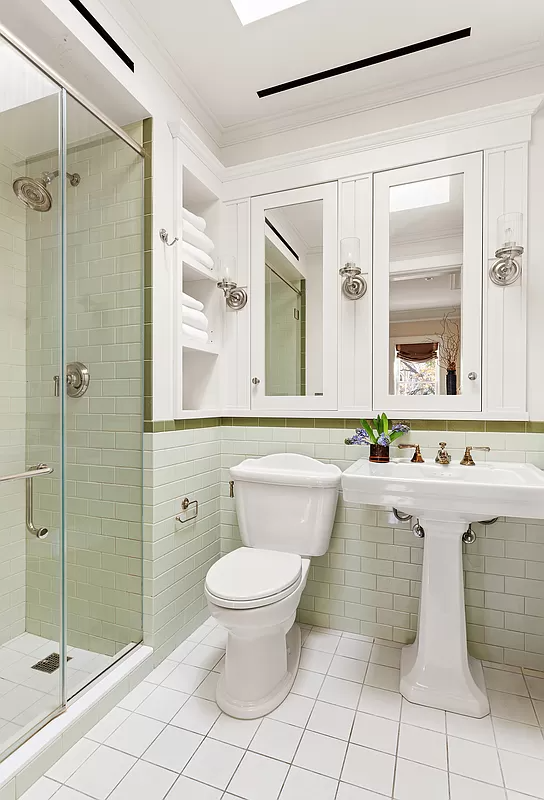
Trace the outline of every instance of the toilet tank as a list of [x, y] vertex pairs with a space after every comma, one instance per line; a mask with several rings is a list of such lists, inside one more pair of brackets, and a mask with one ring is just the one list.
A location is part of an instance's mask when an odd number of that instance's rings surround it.
[[324, 463], [303, 455], [282, 453], [255, 459], [247, 459], [229, 471], [235, 483], [236, 506], [242, 541], [248, 547], [295, 553], [306, 557], [322, 555], [327, 552], [332, 532], [340, 486], [341, 471], [337, 466]]

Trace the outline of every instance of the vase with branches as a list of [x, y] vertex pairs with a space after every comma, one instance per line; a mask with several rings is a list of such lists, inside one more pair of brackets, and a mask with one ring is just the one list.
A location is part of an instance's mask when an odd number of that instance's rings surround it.
[[441, 325], [441, 331], [437, 336], [439, 344], [438, 353], [438, 358], [439, 366], [446, 371], [446, 395], [457, 395], [457, 368], [460, 352], [461, 334], [460, 319], [452, 317], [451, 312], [447, 312], [443, 317]]

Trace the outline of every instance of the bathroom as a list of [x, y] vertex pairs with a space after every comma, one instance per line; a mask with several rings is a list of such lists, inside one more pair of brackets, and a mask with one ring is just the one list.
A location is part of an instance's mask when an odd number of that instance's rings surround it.
[[421, 0], [416, 11], [398, 0], [368, 10], [354, 0], [156, 0], [23, 0], [0, 11], [0, 520], [0, 800], [123, 800], [127, 795], [166, 800], [544, 800], [544, 394], [541, 374], [544, 132], [544, 9], [533, 0], [461, 3], [446, 9]]

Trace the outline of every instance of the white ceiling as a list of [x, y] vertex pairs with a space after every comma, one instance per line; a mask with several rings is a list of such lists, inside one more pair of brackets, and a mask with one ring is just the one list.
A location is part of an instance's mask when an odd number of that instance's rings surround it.
[[[453, 2], [390, 0], [374, 3], [357, 0], [308, 0], [243, 27], [230, 0], [129, 0], [181, 73], [199, 102], [192, 109], [198, 116], [198, 107], [205, 109], [227, 142], [244, 141], [244, 130], [259, 123], [261, 133], [292, 127], [305, 110], [308, 122], [315, 122], [368, 107], [369, 102], [391, 102], [391, 97], [401, 99], [427, 87], [445, 88], [459, 84], [461, 71], [465, 83], [543, 61], [544, 2], [537, 0], [457, 0]], [[472, 26], [472, 37], [264, 99], [257, 98], [257, 90]]]

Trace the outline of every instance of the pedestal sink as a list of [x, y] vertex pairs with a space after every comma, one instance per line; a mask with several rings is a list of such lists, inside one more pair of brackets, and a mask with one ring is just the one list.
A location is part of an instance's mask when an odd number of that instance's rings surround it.
[[499, 516], [538, 518], [544, 516], [544, 472], [529, 464], [488, 462], [476, 466], [440, 465], [433, 462], [419, 464], [400, 459], [378, 465], [361, 458], [343, 473], [342, 486], [344, 501], [348, 503], [378, 505], [410, 514], [419, 520], [425, 535], [422, 584], [418, 630], [415, 643], [402, 649], [400, 691], [410, 702], [481, 718], [490, 712], [480, 662], [470, 657], [467, 650], [461, 539], [470, 523]]

